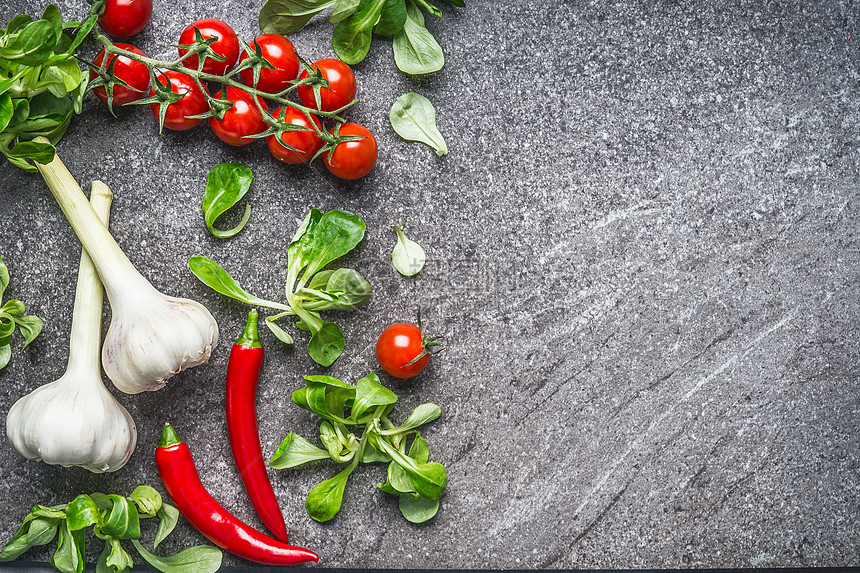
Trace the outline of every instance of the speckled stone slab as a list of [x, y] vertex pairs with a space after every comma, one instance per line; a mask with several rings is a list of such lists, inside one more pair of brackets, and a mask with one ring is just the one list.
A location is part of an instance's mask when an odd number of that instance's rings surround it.
[[[77, 181], [103, 180], [115, 191], [112, 231], [133, 262], [162, 291], [203, 301], [219, 322], [223, 341], [208, 364], [177, 376], [158, 393], [118, 397], [138, 422], [139, 447], [125, 469], [107, 476], [24, 461], [4, 438], [0, 443], [0, 539], [10, 538], [33, 503], [60, 504], [88, 491], [127, 493], [143, 482], [164, 490], [152, 459], [163, 422], [170, 421], [191, 446], [205, 485], [236, 515], [260, 528], [231, 459], [224, 417], [224, 378], [230, 344], [243, 327], [247, 307], [203, 287], [186, 268], [189, 256], [200, 254], [219, 260], [252, 293], [281, 300], [288, 240], [310, 207], [351, 209], [367, 221], [367, 238], [346, 261], [370, 280], [375, 294], [365, 308], [336, 315], [348, 341], [344, 355], [327, 371], [314, 366], [302, 343], [288, 349], [265, 332], [267, 356], [259, 391], [260, 428], [265, 456], [292, 430], [316, 441], [317, 421], [289, 400], [304, 374], [325, 372], [351, 382], [377, 368], [374, 339], [391, 322], [412, 320], [419, 305], [428, 331], [445, 336], [447, 350], [414, 382], [382, 378], [399, 396], [402, 416], [420, 402], [435, 401], [444, 413], [425, 430], [432, 458], [448, 467], [449, 485], [437, 517], [421, 526], [403, 520], [394, 498], [375, 489], [384, 467], [365, 465], [352, 474], [340, 515], [322, 525], [305, 515], [304, 498], [313, 485], [337, 472], [333, 462], [271, 473], [293, 542], [317, 550], [323, 567], [599, 568], [860, 565], [860, 167], [860, 88], [860, 8], [856, 2], [530, 2], [471, 0], [464, 11], [443, 5], [444, 19], [427, 21], [446, 53], [446, 66], [431, 77], [409, 78], [395, 69], [389, 38], [376, 39], [366, 60], [355, 68], [361, 100], [349, 117], [373, 130], [380, 143], [380, 160], [372, 174], [353, 184], [335, 180], [322, 165], [291, 167], [275, 162], [262, 142], [238, 150], [221, 143], [206, 127], [159, 136], [148, 108], [120, 109], [115, 118], [91, 96], [58, 149]], [[13, 277], [7, 296], [19, 298], [46, 321], [42, 336], [0, 373], [0, 409], [64, 372], [79, 244], [41, 180], [4, 163], [0, 168], [0, 251]], [[157, 0], [153, 21], [133, 42], [151, 56], [170, 57], [183, 26], [204, 16], [225, 19], [246, 39], [255, 37], [261, 0]], [[250, 223], [237, 237], [221, 241], [208, 235], [199, 209], [207, 171], [225, 160], [245, 162], [254, 172]], [[433, 102], [451, 154], [438, 159], [429, 147], [403, 141], [390, 128], [387, 111], [399, 94], [417, 90]], [[397, 275], [389, 263], [395, 238], [389, 226], [404, 220], [430, 257], [425, 270], [410, 280]], [[303, 57], [331, 57], [331, 25], [322, 17], [291, 38]], [[162, 548], [165, 554], [205, 540], [183, 521]], [[14, 0], [0, 6], [0, 23], [19, 12], [42, 13], [42, 2]], [[84, 1], [58, 2], [68, 20], [83, 17]], [[50, 558], [47, 549], [26, 554], [38, 562]], [[225, 565], [248, 565], [228, 556]]]

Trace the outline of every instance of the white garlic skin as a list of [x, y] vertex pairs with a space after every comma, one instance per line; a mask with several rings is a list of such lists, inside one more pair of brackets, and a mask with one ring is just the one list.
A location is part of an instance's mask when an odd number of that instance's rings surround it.
[[90, 372], [83, 373], [71, 371], [56, 381], [40, 387], [17, 401], [7, 414], [6, 431], [8, 440], [25, 458], [65, 467], [78, 466], [95, 473], [112, 472], [120, 469], [127, 463], [136, 446], [137, 433], [134, 421], [129, 413], [104, 386], [98, 375]]
[[114, 314], [102, 348], [102, 364], [109, 378], [120, 391], [131, 394], [157, 390], [165, 386], [167, 380], [178, 372], [207, 362], [219, 338], [217, 322], [205, 307], [195, 301], [167, 296], [154, 290], [154, 294], [133, 300], [119, 308], [113, 307]]

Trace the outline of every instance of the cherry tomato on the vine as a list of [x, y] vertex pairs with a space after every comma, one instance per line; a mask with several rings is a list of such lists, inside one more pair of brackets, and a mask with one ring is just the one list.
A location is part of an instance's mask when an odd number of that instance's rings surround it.
[[[317, 105], [313, 87], [309, 85], [298, 86], [298, 94], [303, 104], [307, 107], [324, 111], [335, 111], [354, 101], [356, 93], [356, 82], [355, 75], [347, 64], [337, 59], [326, 58], [313, 63], [311, 67], [319, 70], [321, 74], [329, 83], [329, 88], [320, 87], [320, 106]], [[308, 71], [304, 69], [298, 79], [305, 79], [310, 77]]]
[[[241, 146], [251, 143], [256, 140], [247, 136], [258, 134], [265, 131], [268, 127], [260, 110], [255, 103], [252, 95], [239, 88], [228, 86], [226, 90], [226, 99], [233, 102], [232, 108], [226, 112], [222, 120], [218, 120], [214, 117], [209, 117], [209, 124], [215, 134], [223, 141], [234, 146]], [[262, 109], [268, 111], [268, 106], [263, 98], [257, 97]], [[219, 91], [215, 97], [221, 99], [223, 93]]]
[[[246, 85], [254, 87], [263, 92], [272, 94], [281, 92], [289, 86], [289, 82], [295, 79], [298, 74], [299, 66], [299, 61], [292, 43], [286, 37], [276, 34], [264, 34], [256, 37], [249, 45], [252, 50], [259, 46], [263, 57], [277, 69], [261, 68], [257, 84], [253, 84], [253, 70], [249, 68], [240, 72], [242, 79]], [[249, 57], [247, 52], [243, 51], [240, 57], [240, 62]]]
[[376, 356], [381, 367], [392, 376], [403, 379], [415, 377], [425, 370], [432, 354], [430, 348], [441, 345], [436, 338], [425, 338], [420, 327], [407, 323], [397, 323], [386, 328], [378, 338], [376, 346]]
[[[112, 105], [122, 105], [143, 98], [150, 81], [149, 71], [146, 65], [122, 55], [112, 54], [108, 59], [107, 67], [114, 61], [113, 70], [114, 76], [128, 84], [133, 90], [119, 84], [114, 84], [112, 91]], [[141, 56], [145, 56], [144, 52], [132, 45], [118, 42], [113, 45], [119, 48], [132, 52]], [[103, 85], [92, 89], [96, 96], [104, 102], [108, 103], [107, 91]], [[104, 61], [105, 49], [101, 49], [93, 61], [93, 66], [100, 67]], [[89, 73], [90, 82], [98, 77], [98, 73], [91, 69]]]
[[151, 18], [153, 7], [153, 0], [106, 0], [104, 11], [97, 20], [98, 25], [109, 35], [116, 37], [127, 37], [137, 34], [144, 28]]
[[[347, 122], [340, 125], [338, 136], [361, 136], [365, 139], [349, 141], [338, 144], [332, 152], [327, 151], [323, 153], [324, 163], [331, 173], [342, 179], [351, 180], [361, 178], [371, 171], [375, 165], [378, 157], [378, 148], [376, 140], [370, 131], [358, 124]], [[337, 131], [337, 127], [330, 132], [334, 135]]]
[[[164, 120], [164, 127], [176, 131], [183, 131], [191, 129], [201, 122], [201, 119], [188, 117], [202, 114], [209, 110], [209, 106], [205, 96], [196, 82], [188, 75], [178, 72], [168, 70], [158, 75], [159, 81], [163, 84], [168, 81], [172, 92], [184, 95], [180, 100], [167, 106], [166, 114]], [[160, 104], [153, 102], [150, 106], [157, 119], [160, 113]], [[151, 86], [149, 95], [153, 97], [155, 93]]]
[[[202, 71], [206, 73], [217, 75], [223, 75], [235, 65], [239, 56], [240, 48], [238, 38], [234, 30], [225, 22], [218, 19], [211, 18], [196, 21], [186, 27], [180, 36], [178, 44], [183, 45], [192, 45], [196, 39], [194, 28], [199, 30], [204, 39], [217, 38], [211, 47], [219, 56], [225, 58], [224, 62], [208, 57], [204, 60]], [[199, 65], [199, 56], [195, 54], [183, 60], [182, 64], [187, 68], [197, 70]], [[181, 57], [188, 53], [187, 49], [179, 48], [178, 52]]]
[[[275, 158], [287, 164], [299, 164], [309, 162], [322, 146], [323, 140], [313, 131], [287, 131], [281, 134], [281, 141], [299, 151], [291, 150], [278, 143], [276, 135], [268, 135], [267, 140], [268, 147]], [[295, 125], [312, 129], [311, 124], [304, 113], [292, 107], [287, 106], [278, 110], [272, 115], [281, 122], [281, 113], [284, 113], [283, 123]], [[321, 123], [317, 117], [312, 115], [313, 121], [317, 128], [322, 129]]]

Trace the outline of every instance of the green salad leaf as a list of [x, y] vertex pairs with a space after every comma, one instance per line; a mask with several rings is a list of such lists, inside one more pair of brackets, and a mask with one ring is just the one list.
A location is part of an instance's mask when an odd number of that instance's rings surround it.
[[[25, 315], [26, 308], [23, 302], [11, 298], [0, 306], [0, 369], [4, 368], [9, 362], [11, 358], [11, 339], [16, 327], [24, 338], [24, 343], [22, 348], [26, 348], [41, 333], [43, 326], [42, 320], [34, 315]], [[10, 280], [9, 271], [1, 256], [0, 259], [0, 303]]]
[[400, 96], [393, 105], [389, 113], [390, 123], [397, 134], [407, 140], [422, 142], [435, 149], [437, 156], [442, 156], [448, 153], [447, 145], [437, 126], [435, 108], [427, 98], [415, 92], [410, 92]]
[[[353, 386], [330, 376], [305, 376], [306, 386], [294, 392], [291, 398], [297, 406], [321, 417], [320, 440], [326, 449], [322, 449], [291, 431], [280, 445], [270, 463], [271, 467], [277, 469], [293, 468], [312, 461], [328, 459], [338, 463], [349, 463], [345, 469], [311, 489], [306, 500], [306, 509], [310, 517], [317, 521], [329, 521], [340, 511], [348, 479], [358, 463], [388, 463], [386, 483], [378, 483], [377, 487], [384, 492], [400, 496], [399, 506], [402, 514], [409, 521], [417, 523], [431, 519], [439, 509], [439, 500], [447, 486], [447, 472], [442, 464], [430, 461], [429, 445], [416, 429], [440, 417], [441, 410], [436, 404], [427, 403], [417, 406], [402, 425], [396, 426], [389, 417], [398, 399], [396, 394], [381, 384], [377, 376], [371, 373], [361, 379]], [[407, 455], [406, 447], [409, 436], [414, 436]], [[361, 429], [360, 438], [349, 427]]]
[[308, 343], [308, 353], [314, 361], [323, 366], [329, 366], [344, 352], [345, 340], [341, 327], [323, 319], [319, 312], [330, 310], [351, 310], [365, 304], [372, 295], [372, 287], [356, 270], [345, 268], [326, 270], [326, 266], [352, 251], [363, 239], [366, 228], [360, 217], [348, 211], [334, 210], [325, 213], [313, 208], [300, 225], [287, 248], [288, 261], [285, 291], [287, 300], [287, 305], [258, 298], [244, 290], [223, 267], [205, 257], [197, 256], [189, 258], [189, 268], [204, 284], [224, 295], [249, 304], [269, 307], [285, 311], [266, 318], [265, 324], [278, 339], [288, 344], [293, 344], [293, 337], [277, 324], [278, 320], [292, 316], [297, 318], [296, 327], [312, 334]]
[[228, 238], [234, 236], [244, 228], [250, 218], [251, 210], [250, 204], [246, 204], [244, 214], [240, 222], [232, 229], [224, 231], [215, 228], [214, 225], [217, 218], [241, 200], [249, 190], [252, 180], [252, 171], [247, 165], [240, 163], [222, 163], [211, 168], [208, 175], [202, 205], [205, 223], [210, 232], [215, 236], [221, 238]]
[[127, 497], [97, 493], [79, 495], [67, 504], [50, 507], [36, 505], [18, 530], [0, 551], [0, 562], [13, 561], [31, 547], [45, 545], [57, 538], [57, 548], [50, 561], [55, 568], [65, 573], [83, 573], [85, 564], [85, 543], [87, 530], [91, 527], [96, 538], [103, 540], [105, 544], [96, 564], [96, 573], [122, 573], [132, 568], [135, 562], [123, 546], [123, 541], [130, 540], [144, 560], [163, 573], [213, 573], [220, 568], [222, 555], [220, 549], [210, 546], [199, 546], [188, 548], [170, 557], [159, 557], [146, 550], [140, 543], [140, 520], [157, 516], [159, 523], [155, 547], [175, 528], [179, 513], [177, 509], [163, 502], [161, 494], [149, 486], [139, 486]]

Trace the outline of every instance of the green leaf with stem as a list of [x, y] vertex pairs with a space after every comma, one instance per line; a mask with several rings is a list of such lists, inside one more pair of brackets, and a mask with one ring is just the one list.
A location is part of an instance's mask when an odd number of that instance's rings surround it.
[[398, 506], [401, 513], [406, 520], [412, 523], [422, 523], [427, 521], [437, 514], [440, 504], [440, 500], [429, 500], [419, 495], [415, 494], [406, 493], [400, 495]]
[[202, 256], [193, 256], [188, 261], [189, 267], [193, 274], [202, 282], [217, 292], [221, 294], [249, 304], [290, 311], [290, 307], [276, 302], [266, 300], [252, 295], [243, 289], [229, 274], [225, 269], [212, 260]]
[[250, 204], [246, 204], [244, 214], [240, 223], [230, 230], [217, 230], [214, 225], [217, 218], [241, 200], [249, 190], [252, 180], [252, 173], [249, 167], [241, 163], [222, 163], [211, 168], [208, 175], [202, 205], [206, 226], [213, 235], [220, 238], [230, 238], [242, 230], [249, 220], [251, 212]]
[[137, 540], [132, 540], [133, 544], [145, 561], [158, 570], [164, 573], [214, 573], [221, 567], [223, 554], [218, 548], [207, 545], [194, 546], [183, 550], [171, 556], [161, 557], [153, 554], [146, 550]]
[[382, 10], [378, 21], [373, 29], [373, 33], [378, 35], [391, 36], [402, 30], [407, 18], [407, 9], [405, 0], [387, 0]]
[[447, 486], [447, 475], [443, 465], [435, 462], [419, 463], [396, 449], [384, 438], [371, 434], [371, 439], [374, 446], [390, 455], [394, 462], [398, 463], [409, 476], [417, 492], [424, 497], [431, 500], [439, 499]]
[[44, 545], [53, 540], [57, 533], [59, 524], [65, 520], [61, 518], [55, 518], [37, 517], [31, 513], [25, 519], [23, 524], [6, 544], [0, 554], [0, 562], [12, 561], [31, 547]]
[[138, 539], [140, 536], [140, 525], [138, 513], [135, 504], [128, 499], [118, 495], [113, 494], [108, 496], [113, 502], [110, 511], [101, 527], [102, 532], [107, 535], [119, 539]]
[[310, 517], [316, 521], [323, 522], [330, 520], [337, 514], [340, 509], [346, 484], [349, 476], [355, 468], [362, 456], [364, 447], [367, 442], [368, 435], [366, 432], [359, 443], [358, 449], [351, 463], [334, 477], [324, 481], [313, 488], [308, 494], [305, 505], [307, 511]]
[[156, 514], [159, 519], [159, 524], [153, 546], [155, 548], [171, 533], [177, 524], [180, 514], [177, 508], [163, 502]]
[[59, 524], [59, 540], [57, 549], [51, 558], [50, 564], [63, 573], [82, 573], [84, 569], [84, 546], [86, 530], [82, 530], [75, 532], [71, 531], [67, 523], [64, 521]]
[[329, 452], [316, 447], [310, 442], [294, 432], [290, 432], [278, 447], [273, 457], [269, 463], [270, 467], [277, 469], [285, 469], [295, 467], [313, 461], [330, 458]]
[[274, 334], [277, 339], [286, 344], [293, 344], [294, 340], [292, 336], [275, 323], [275, 321], [286, 316], [292, 316], [293, 312], [286, 312], [266, 317], [265, 322], [266, 327]]
[[413, 0], [417, 5], [425, 9], [428, 13], [437, 18], [441, 18], [443, 14], [441, 10], [437, 7], [426, 0]]
[[69, 503], [66, 512], [66, 521], [70, 530], [75, 531], [87, 528], [92, 525], [100, 523], [101, 517], [98, 506], [89, 495], [82, 494]]
[[438, 418], [441, 414], [441, 409], [438, 405], [431, 403], [426, 403], [420, 405], [415, 408], [407, 419], [402, 425], [390, 429], [378, 431], [381, 436], [394, 435], [415, 429]]
[[397, 242], [392, 252], [392, 263], [395, 269], [403, 276], [413, 276], [419, 272], [424, 268], [426, 261], [426, 254], [423, 248], [417, 243], [406, 237], [404, 231], [405, 223], [400, 226], [391, 226], [397, 237]]
[[407, 19], [402, 30], [395, 35], [393, 42], [394, 58], [398, 68], [405, 73], [412, 75], [428, 74], [440, 70], [444, 65], [444, 55], [441, 47], [430, 32], [425, 28], [423, 16], [417, 7], [410, 1], [407, 10]]
[[284, 35], [289, 35], [302, 29], [313, 16], [334, 4], [336, 0], [268, 0], [264, 5], [259, 14], [259, 27], [265, 33], [272, 33]]
[[129, 497], [137, 505], [139, 517], [154, 517], [162, 507], [163, 499], [160, 493], [149, 485], [139, 485], [132, 493]]
[[360, 0], [335, 0], [330, 19], [330, 23], [337, 23], [351, 15], [358, 7], [360, 3]]
[[395, 403], [398, 399], [396, 394], [381, 384], [377, 375], [372, 373], [359, 380], [356, 385], [356, 396], [354, 404], [352, 408], [351, 417], [353, 423], [357, 423], [368, 422], [363, 417], [366, 412], [378, 406], [384, 406]]
[[393, 105], [389, 113], [390, 123], [397, 134], [407, 140], [422, 142], [435, 149], [437, 156], [442, 156], [448, 153], [447, 145], [442, 135], [437, 128], [435, 108], [427, 98], [415, 92], [410, 92], [400, 96]]
[[365, 58], [369, 50], [372, 38], [373, 29], [379, 19], [387, 0], [368, 0], [362, 2], [358, 10], [350, 16], [336, 25], [332, 36], [332, 44], [336, 55], [344, 62], [351, 65], [357, 64]]

